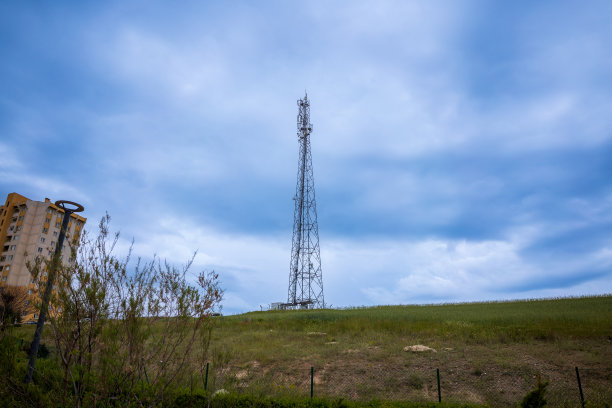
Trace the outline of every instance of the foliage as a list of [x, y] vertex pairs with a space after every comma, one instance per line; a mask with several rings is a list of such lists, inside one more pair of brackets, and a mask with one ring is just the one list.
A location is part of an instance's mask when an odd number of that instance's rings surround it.
[[528, 393], [523, 399], [520, 404], [520, 408], [540, 408], [546, 406], [547, 402], [545, 396], [546, 388], [549, 382], [542, 382], [540, 377], [538, 375], [538, 383], [536, 388]]
[[[88, 234], [82, 235], [78, 251], [71, 249], [78, 262], [57, 269], [57, 284], [51, 299], [49, 320], [62, 373], [61, 384], [55, 384], [62, 405], [98, 405], [103, 402], [114, 401], [118, 403], [154, 406], [161, 404], [170, 387], [182, 374], [191, 354], [199, 343], [202, 329], [210, 327], [209, 318], [219, 304], [222, 296], [217, 274], [202, 272], [196, 276], [196, 285], [189, 283], [188, 274], [193, 258], [180, 270], [156, 258], [149, 262], [138, 260], [134, 268], [130, 267], [130, 251], [124, 259], [113, 254], [120, 235], [109, 233], [110, 216], [106, 215], [100, 222], [98, 236], [90, 240]], [[30, 271], [41, 286], [45, 284], [45, 270], [52, 266], [39, 258], [29, 264]]]
[[23, 316], [34, 312], [31, 296], [28, 293], [28, 289], [24, 287], [10, 286], [0, 287], [0, 330], [3, 334], [9, 325], [20, 324]]
[[[210, 407], [217, 408], [228, 408], [232, 407], [249, 408], [356, 408], [446, 408], [464, 408], [477, 407], [482, 406], [475, 404], [411, 402], [389, 401], [380, 401], [376, 400], [366, 401], [350, 401], [339, 398], [333, 399], [317, 398], [311, 399], [304, 397], [280, 397], [272, 398], [263, 396], [245, 395], [239, 395], [230, 393], [216, 394], [212, 396]], [[204, 407], [207, 405], [181, 405], [175, 404], [175, 408], [192, 407]]]

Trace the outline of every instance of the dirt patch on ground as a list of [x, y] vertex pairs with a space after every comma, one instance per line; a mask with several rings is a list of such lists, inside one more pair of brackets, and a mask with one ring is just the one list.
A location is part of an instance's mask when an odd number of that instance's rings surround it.
[[[270, 393], [286, 392], [308, 394], [310, 390], [310, 368], [314, 367], [314, 389], [315, 395], [356, 399], [384, 398], [390, 400], [415, 401], [437, 401], [437, 368], [440, 373], [441, 392], [443, 400], [460, 401], [485, 404], [497, 407], [514, 407], [528, 392], [536, 387], [538, 379], [549, 382], [549, 402], [551, 406], [564, 406], [572, 404], [577, 394], [574, 365], [584, 366], [584, 375], [589, 384], [583, 385], [591, 395], [605, 395], [605, 390], [611, 383], [612, 370], [601, 361], [589, 367], [585, 362], [590, 358], [577, 350], [564, 350], [565, 346], [551, 349], [550, 344], [480, 345], [464, 345], [454, 344], [450, 347], [440, 347], [440, 351], [451, 348], [453, 352], [435, 353], [431, 350], [420, 352], [405, 352], [393, 345], [367, 346], [360, 348], [347, 348], [337, 353], [323, 353], [330, 348], [322, 342], [320, 352], [299, 357], [289, 363], [251, 361], [240, 366], [233, 366], [232, 373], [226, 372], [241, 384], [264, 384]], [[611, 354], [608, 347], [599, 347], [596, 354], [600, 357]], [[555, 360], [552, 356], [563, 352], [573, 360]], [[334, 347], [342, 347], [344, 341]]]

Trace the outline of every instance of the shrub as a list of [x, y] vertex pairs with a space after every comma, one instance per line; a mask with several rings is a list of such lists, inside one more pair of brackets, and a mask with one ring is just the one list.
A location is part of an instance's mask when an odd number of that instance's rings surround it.
[[[110, 217], [106, 215], [99, 223], [99, 234], [92, 240], [86, 233], [82, 234], [78, 252], [72, 248], [76, 263], [57, 268], [57, 289], [51, 297], [49, 320], [63, 377], [54, 396], [63, 405], [98, 405], [110, 400], [126, 406], [158, 406], [165, 402], [173, 384], [183, 375], [190, 357], [200, 343], [202, 334], [210, 333], [209, 318], [221, 301], [222, 292], [218, 285], [218, 275], [213, 272], [202, 272], [197, 275], [195, 286], [186, 278], [193, 258], [182, 269], [178, 269], [154, 257], [150, 262], [137, 261], [133, 267], [130, 262], [131, 250], [124, 259], [112, 254], [120, 234], [109, 234]], [[43, 271], [52, 265], [38, 258], [28, 264], [31, 273], [41, 287], [45, 284]]]
[[536, 388], [528, 393], [523, 399], [520, 404], [520, 408], [538, 408], [546, 406], [547, 402], [545, 396], [546, 388], [549, 382], [542, 382], [540, 377], [538, 375], [538, 383]]
[[11, 325], [19, 324], [22, 320], [22, 316], [33, 312], [31, 297], [28, 293], [28, 289], [24, 287], [10, 286], [3, 287], [0, 287], [0, 330], [2, 333]]

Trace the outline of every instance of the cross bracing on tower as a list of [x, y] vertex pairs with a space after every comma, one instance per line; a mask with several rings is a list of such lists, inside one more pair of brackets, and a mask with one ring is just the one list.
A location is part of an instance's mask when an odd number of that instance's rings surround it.
[[324, 300], [317, 217], [313, 170], [311, 154], [310, 137], [312, 126], [310, 122], [310, 103], [306, 94], [304, 98], [298, 100], [297, 133], [299, 145], [299, 154], [296, 193], [294, 199], [295, 203], [288, 297], [286, 306], [304, 308], [324, 308], [325, 304]]

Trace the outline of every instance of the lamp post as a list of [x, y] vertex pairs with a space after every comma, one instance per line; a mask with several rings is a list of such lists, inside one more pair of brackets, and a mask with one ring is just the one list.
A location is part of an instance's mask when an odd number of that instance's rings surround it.
[[[29, 360], [25, 382], [28, 385], [32, 380], [32, 376], [36, 360], [42, 334], [43, 327], [48, 310], [48, 306], [52, 291], [57, 270], [61, 265], [61, 254], [68, 224], [72, 213], [81, 212], [85, 209], [83, 206], [74, 202], [63, 200], [55, 201], [55, 205], [64, 210], [64, 214], [56, 248], [50, 264], [45, 290], [41, 302], [41, 306], [34, 336], [30, 349], [29, 356]], [[67, 204], [75, 207], [71, 208], [66, 207]]]

